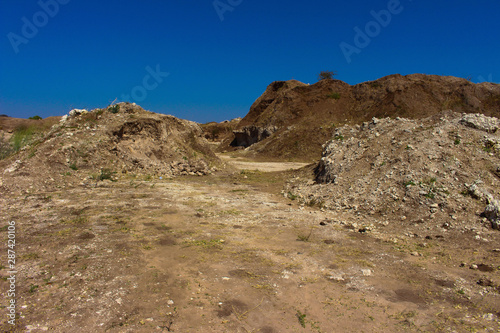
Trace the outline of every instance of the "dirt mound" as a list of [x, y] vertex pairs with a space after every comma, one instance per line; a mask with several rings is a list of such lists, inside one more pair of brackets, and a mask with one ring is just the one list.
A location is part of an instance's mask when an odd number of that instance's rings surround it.
[[[500, 120], [477, 114], [444, 113], [419, 120], [399, 118], [374, 119], [361, 125], [347, 126], [336, 129], [333, 139], [324, 145], [323, 156], [315, 171], [316, 182], [297, 179], [290, 182], [284, 193], [310, 205], [319, 205], [325, 209], [350, 211], [362, 216], [373, 216], [379, 220], [381, 227], [390, 224], [395, 231], [400, 226], [420, 226], [415, 230], [446, 229], [455, 228], [464, 232], [474, 230], [482, 226], [498, 228], [498, 204], [495, 199], [500, 198], [500, 137], [497, 131]], [[491, 216], [485, 208], [489, 204]], [[486, 215], [490, 221], [480, 215]]]
[[21, 149], [20, 153], [0, 162], [0, 185], [11, 190], [18, 189], [25, 189], [27, 185], [49, 187], [61, 187], [71, 184], [80, 183], [84, 184], [106, 179], [112, 179], [121, 174], [130, 173], [150, 177], [155, 176], [170, 177], [178, 175], [205, 175], [215, 170], [220, 161], [209, 148], [198, 124], [170, 116], [149, 112], [134, 104], [122, 103], [103, 109], [96, 109], [90, 112], [83, 110], [72, 110], [69, 116], [63, 116], [59, 124], [55, 125], [43, 138]]
[[321, 145], [331, 137], [336, 127], [346, 124], [358, 124], [376, 117], [403, 117], [411, 119], [418, 119], [430, 116], [445, 110], [451, 110], [455, 112], [476, 113], [500, 117], [500, 85], [489, 83], [474, 84], [462, 78], [415, 74], [406, 76], [394, 75], [352, 86], [339, 80], [323, 80], [313, 85], [308, 85], [295, 81], [281, 81], [270, 84], [264, 94], [255, 101], [248, 114], [244, 117], [236, 128], [234, 136], [223, 143], [221, 150], [237, 147], [249, 147], [248, 152], [276, 159], [303, 160], [319, 159], [321, 152]]
[[204, 133], [204, 137], [208, 140], [212, 142], [221, 142], [228, 139], [233, 136], [233, 131], [242, 119], [240, 118], [236, 118], [231, 120], [227, 120], [219, 123], [215, 122], [211, 122], [204, 124], [200, 125]]

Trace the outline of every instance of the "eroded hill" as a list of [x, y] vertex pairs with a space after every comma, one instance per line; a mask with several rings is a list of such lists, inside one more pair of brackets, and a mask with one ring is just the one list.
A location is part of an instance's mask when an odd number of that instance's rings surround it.
[[219, 160], [209, 147], [198, 124], [171, 116], [158, 114], [147, 111], [136, 105], [127, 103], [121, 103], [104, 109], [97, 109], [90, 112], [78, 110], [74, 110], [66, 116], [43, 137], [22, 149], [20, 153], [0, 162], [0, 167], [4, 170], [0, 178], [0, 186], [8, 190], [25, 189], [27, 184], [42, 188], [60, 187], [69, 184], [88, 183], [99, 180], [116, 178], [117, 174], [133, 173], [138, 175], [170, 177], [178, 175], [205, 175], [213, 171], [219, 164]]
[[222, 143], [220, 150], [227, 150], [233, 147], [248, 147], [248, 154], [257, 156], [278, 159], [310, 161], [321, 158], [321, 145], [330, 138], [337, 127], [346, 124], [358, 124], [376, 117], [401, 117], [416, 119], [427, 117], [445, 110], [451, 110], [455, 112], [480, 113], [490, 116], [500, 117], [500, 85], [489, 83], [474, 84], [462, 78], [416, 74], [406, 76], [392, 75], [374, 81], [361, 83], [353, 86], [338, 80], [323, 80], [310, 86], [294, 80], [273, 82], [251, 107], [249, 112], [241, 121], [236, 128], [233, 136]]

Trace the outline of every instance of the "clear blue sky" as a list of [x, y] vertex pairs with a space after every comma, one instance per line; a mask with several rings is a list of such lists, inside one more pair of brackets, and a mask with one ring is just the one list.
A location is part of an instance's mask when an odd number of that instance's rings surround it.
[[[338, 79], [354, 84], [396, 73], [406, 74], [420, 73], [469, 77], [475, 81], [500, 81], [500, 2], [496, 0], [461, 1], [441, 0], [412, 0], [368, 1], [348, 1], [316, 0], [305, 1], [217, 0], [217, 11], [212, 0], [128, 0], [44, 0], [38, 1], [16, 0], [0, 0], [0, 113], [16, 117], [63, 115], [73, 108], [89, 108], [104, 107], [117, 98], [121, 100], [125, 95], [146, 109], [200, 122], [217, 121], [246, 115], [251, 105], [272, 81], [294, 79], [313, 84], [321, 70], [338, 71]], [[390, 21], [383, 14], [378, 24], [371, 13], [389, 9]], [[340, 44], [358, 48], [346, 58]], [[368, 26], [369, 41], [356, 35], [355, 26], [365, 34]], [[148, 73], [157, 69], [164, 74], [153, 76]]]

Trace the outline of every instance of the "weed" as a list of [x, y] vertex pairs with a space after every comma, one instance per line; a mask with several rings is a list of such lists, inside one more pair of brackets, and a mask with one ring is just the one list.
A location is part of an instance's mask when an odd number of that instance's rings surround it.
[[251, 286], [256, 289], [272, 290], [273, 288], [269, 284], [265, 284], [261, 285], [262, 284], [256, 284]]
[[218, 249], [222, 249], [222, 245], [225, 241], [221, 239], [212, 239], [210, 240], [201, 240], [185, 241], [184, 243], [187, 247], [192, 246], [197, 246], [201, 247], [205, 249], [213, 248]]
[[411, 181], [406, 181], [408, 182], [404, 182], [404, 185], [405, 187], [412, 186], [416, 185], [415, 182]]
[[69, 168], [75, 171], [78, 170], [78, 166], [77, 168], [76, 163], [73, 163], [69, 165]]
[[344, 140], [344, 136], [343, 136], [340, 134], [336, 134], [334, 137], [335, 140], [342, 141]]
[[14, 154], [14, 149], [4, 137], [4, 136], [3, 132], [2, 135], [0, 138], [0, 159], [4, 159], [11, 155], [13, 152]]
[[114, 106], [110, 106], [106, 109], [110, 112], [114, 114], [118, 113], [120, 108], [119, 105], [112, 105]]
[[340, 93], [334, 92], [335, 93], [331, 93], [327, 95], [328, 98], [338, 100], [340, 99], [341, 95]]
[[30, 293], [34, 293], [38, 288], [40, 286], [31, 284], [30, 287], [29, 291]]
[[454, 141], [455, 146], [456, 145], [459, 145], [461, 142], [462, 141], [458, 138], [457, 137]]
[[296, 315], [298, 319], [300, 325], [304, 328], [306, 327], [306, 314], [301, 313], [300, 309], [299, 311], [298, 309]]
[[292, 192], [288, 192], [288, 193], [287, 195], [290, 200], [295, 200], [297, 199], [297, 195], [293, 194]]
[[34, 260], [39, 258], [38, 254], [36, 253], [27, 253], [29, 254], [25, 254], [21, 256], [21, 260], [23, 261], [30, 260]]
[[11, 138], [12, 147], [15, 152], [19, 151], [20, 149], [34, 141], [34, 138], [38, 132], [37, 128], [34, 126], [19, 125], [15, 130]]
[[98, 181], [108, 180], [115, 181], [112, 176], [117, 173], [115, 172], [110, 170], [105, 168], [106, 169], [101, 169], [101, 173], [100, 174], [97, 178], [97, 182]]
[[310, 231], [308, 235], [298, 235], [298, 236], [297, 240], [300, 241], [308, 242], [312, 234], [314, 227], [311, 227]]

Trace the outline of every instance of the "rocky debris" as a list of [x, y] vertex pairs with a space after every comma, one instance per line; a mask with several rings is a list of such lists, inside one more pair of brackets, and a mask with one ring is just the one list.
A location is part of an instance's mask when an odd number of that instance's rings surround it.
[[147, 111], [134, 104], [120, 103], [103, 109], [87, 110], [72, 110], [65, 120], [53, 126], [46, 136], [33, 144], [25, 147], [19, 154], [0, 162], [3, 174], [8, 174], [10, 178], [4, 178], [4, 188], [25, 188], [31, 181], [45, 188], [78, 183], [86, 184], [91, 179], [107, 178], [114, 179], [117, 175], [131, 173], [137, 175], [171, 177], [182, 175], [206, 175], [214, 171], [220, 162], [212, 151], [203, 137], [203, 132], [197, 123]]
[[484, 213], [483, 213], [486, 218], [491, 222], [492, 226], [492, 228], [500, 230], [500, 203], [496, 200], [492, 200], [485, 209]]
[[[381, 216], [390, 221], [401, 221], [401, 225], [427, 226], [431, 225], [442, 230], [458, 229], [467, 230], [489, 220], [493, 228], [499, 228], [500, 206], [494, 196], [500, 191], [497, 169], [490, 166], [499, 165], [499, 153], [486, 145], [483, 133], [463, 123], [464, 115], [448, 111], [422, 120], [379, 118], [353, 126], [347, 125], [336, 129], [332, 139], [323, 146], [323, 155], [315, 170], [315, 184], [308, 184], [306, 179], [291, 179], [282, 192], [305, 205], [316, 206], [325, 209], [350, 211], [360, 216], [367, 215]], [[500, 139], [496, 133], [488, 133], [492, 140]], [[495, 123], [497, 119], [492, 117], [488, 122]], [[483, 210], [484, 220], [479, 216]], [[473, 117], [480, 120], [484, 117]]]
[[87, 114], [88, 112], [88, 110], [84, 109], [73, 109], [68, 113], [69, 117], [75, 117]]
[[234, 136], [234, 140], [231, 142], [231, 146], [243, 147], [247, 147], [252, 145], [269, 137], [275, 132], [276, 132], [278, 128], [274, 126], [263, 127], [255, 126], [246, 126], [241, 129], [233, 131]]
[[495, 133], [499, 126], [499, 119], [492, 117], [488, 117], [484, 115], [480, 114], [464, 114], [460, 120], [460, 123], [463, 125], [483, 131], [490, 133]]

